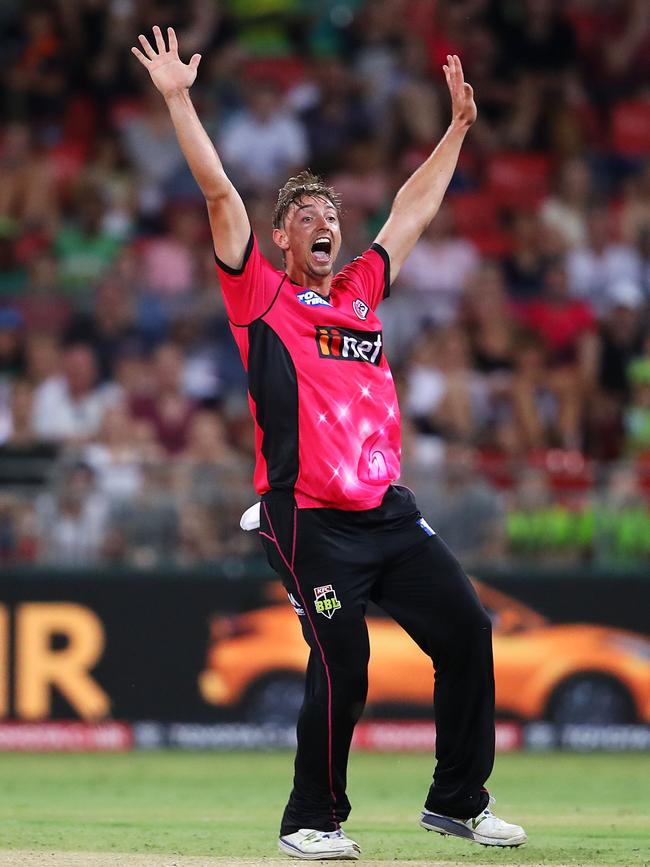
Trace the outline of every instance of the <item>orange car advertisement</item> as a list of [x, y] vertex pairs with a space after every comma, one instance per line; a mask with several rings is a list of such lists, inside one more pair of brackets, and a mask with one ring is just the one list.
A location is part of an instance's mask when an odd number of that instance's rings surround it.
[[[554, 624], [524, 604], [480, 582], [474, 582], [482, 602], [491, 617], [493, 628], [497, 715], [520, 720], [546, 720], [558, 724], [621, 724], [650, 721], [650, 638], [630, 631], [583, 623]], [[270, 585], [268, 605], [244, 614], [213, 617], [206, 666], [199, 678], [199, 687], [204, 700], [218, 707], [235, 709], [248, 722], [286, 724], [295, 721], [302, 701], [303, 675], [308, 655], [294, 608], [279, 585]], [[368, 617], [371, 650], [368, 703], [369, 715], [411, 717], [430, 713], [433, 687], [432, 663], [398, 625], [377, 613]]]

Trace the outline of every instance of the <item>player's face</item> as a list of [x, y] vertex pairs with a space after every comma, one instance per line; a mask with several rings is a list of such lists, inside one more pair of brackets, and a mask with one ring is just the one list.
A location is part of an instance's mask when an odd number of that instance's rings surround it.
[[330, 275], [341, 245], [341, 234], [338, 211], [328, 199], [317, 197], [305, 197], [291, 206], [286, 218], [281, 240], [286, 243], [280, 245], [285, 251], [287, 258], [287, 265], [293, 270], [299, 270], [314, 278], [324, 278]]

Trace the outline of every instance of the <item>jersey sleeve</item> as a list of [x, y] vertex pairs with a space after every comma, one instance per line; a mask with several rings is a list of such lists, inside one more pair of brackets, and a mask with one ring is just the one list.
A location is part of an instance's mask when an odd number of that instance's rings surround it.
[[217, 270], [227, 313], [232, 324], [245, 327], [266, 313], [272, 305], [280, 288], [282, 277], [265, 258], [260, 251], [252, 230], [244, 254], [243, 265], [237, 269], [232, 268], [224, 263], [215, 255]]
[[387, 252], [380, 244], [374, 243], [367, 251], [354, 259], [340, 271], [338, 277], [342, 278], [342, 284], [352, 286], [362, 299], [374, 311], [382, 300], [389, 297], [390, 291], [390, 260]]

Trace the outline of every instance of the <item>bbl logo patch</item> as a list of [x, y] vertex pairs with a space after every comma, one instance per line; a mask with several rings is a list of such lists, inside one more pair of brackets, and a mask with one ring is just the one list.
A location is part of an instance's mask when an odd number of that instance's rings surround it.
[[303, 304], [310, 306], [331, 306], [329, 302], [323, 297], [313, 290], [307, 290], [296, 294], [296, 298]]
[[315, 597], [315, 606], [316, 612], [330, 619], [337, 610], [341, 608], [341, 603], [336, 596], [336, 592], [331, 585], [325, 585], [314, 589]]
[[360, 320], [365, 320], [369, 311], [368, 305], [364, 303], [361, 299], [358, 298], [354, 300], [352, 305], [355, 313]]
[[434, 530], [430, 526], [426, 520], [422, 517], [416, 522], [424, 531], [427, 535], [431, 536], [436, 535]]

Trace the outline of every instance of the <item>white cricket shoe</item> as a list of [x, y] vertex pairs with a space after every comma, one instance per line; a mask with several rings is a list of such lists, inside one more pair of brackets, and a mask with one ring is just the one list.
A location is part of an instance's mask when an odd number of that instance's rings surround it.
[[[434, 813], [424, 809], [419, 825], [429, 831], [434, 831], [443, 835], [451, 835], [467, 839], [487, 846], [516, 847], [526, 843], [528, 838], [523, 828], [517, 825], [508, 823], [494, 815], [488, 807], [476, 817], [465, 820], [458, 819]], [[490, 804], [494, 802], [494, 798], [490, 798]]]
[[324, 832], [310, 829], [301, 829], [297, 832], [279, 838], [278, 845], [280, 852], [294, 858], [306, 860], [358, 860], [361, 853], [360, 848], [356, 842], [347, 837], [343, 831]]

